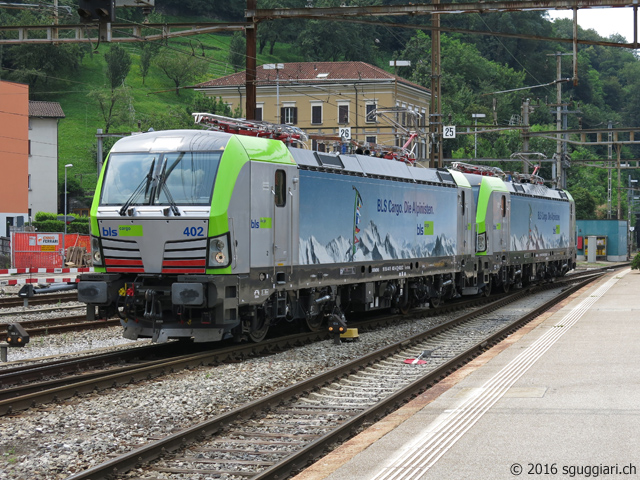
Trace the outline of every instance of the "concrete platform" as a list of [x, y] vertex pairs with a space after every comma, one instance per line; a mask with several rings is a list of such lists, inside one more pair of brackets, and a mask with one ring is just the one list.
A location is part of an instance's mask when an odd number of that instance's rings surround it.
[[610, 274], [568, 298], [554, 310], [537, 319], [401, 409], [365, 431], [297, 476], [295, 480], [503, 479], [526, 478], [594, 478], [619, 479], [640, 478], [640, 272], [627, 269]]

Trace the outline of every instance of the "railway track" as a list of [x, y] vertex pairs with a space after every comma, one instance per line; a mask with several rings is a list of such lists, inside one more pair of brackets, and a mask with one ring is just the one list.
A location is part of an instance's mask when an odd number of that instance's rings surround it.
[[[42, 294], [38, 296], [29, 298], [28, 301], [29, 305], [42, 305], [55, 304], [63, 302], [77, 302], [77, 292], [67, 293], [58, 293]], [[0, 308], [9, 308], [20, 307], [24, 305], [24, 298], [17, 296], [13, 297], [0, 298]]]
[[[25, 328], [30, 337], [34, 337], [83, 330], [102, 328], [106, 328], [120, 325], [120, 319], [108, 319], [104, 320], [88, 321], [85, 314], [81, 315], [70, 315], [39, 320], [27, 320], [19, 323]], [[7, 323], [0, 323], [0, 341], [6, 341], [8, 325], [13, 322]]]
[[[10, 414], [39, 405], [70, 398], [76, 395], [160, 377], [180, 370], [193, 368], [203, 365], [214, 365], [226, 362], [236, 362], [247, 358], [267, 355], [305, 344], [333, 338], [327, 331], [289, 335], [258, 343], [224, 345], [192, 344], [185, 342], [173, 342], [167, 345], [150, 345], [144, 348], [136, 347], [98, 355], [79, 356], [68, 360], [60, 360], [0, 370], [0, 415]], [[445, 312], [474, 308], [491, 303], [483, 308], [496, 308], [490, 306], [508, 299], [516, 299], [528, 294], [529, 288], [510, 295], [502, 294], [498, 299], [482, 298], [451, 303], [437, 309], [431, 309], [416, 312], [415, 316], [434, 315]], [[398, 315], [389, 315], [358, 322], [357, 327], [362, 330], [392, 325], [398, 321]], [[77, 330], [77, 326], [64, 324], [61, 328]], [[79, 325], [94, 323], [109, 325], [104, 321], [79, 323]], [[535, 289], [553, 288], [553, 284], [535, 287]], [[599, 273], [589, 273], [586, 278], [594, 278]], [[572, 277], [566, 282], [575, 282], [578, 278]], [[112, 320], [116, 325], [119, 320]]]
[[[222, 478], [283, 479], [323, 453], [329, 446], [346, 440], [364, 426], [388, 413], [442, 378], [553, 305], [591, 281], [587, 279], [570, 288], [557, 287], [546, 291], [544, 304], [527, 305], [526, 292], [517, 292], [472, 313], [467, 314], [327, 372], [162, 439], [151, 443], [73, 476], [68, 480], [93, 479], [121, 474], [148, 462], [155, 462], [146, 473], [159, 472], [181, 474], [198, 473]], [[404, 359], [417, 358], [421, 354], [428, 359], [426, 364], [405, 364]]]
[[[79, 328], [84, 330], [116, 326], [120, 323], [118, 319], [102, 319], [94, 321], [87, 321], [86, 314], [80, 315], [70, 315], [41, 320], [28, 320], [19, 323], [26, 329], [28, 334], [33, 337], [75, 331]], [[430, 309], [422, 312], [423, 315], [438, 315], [444, 312], [449, 312], [474, 307], [486, 302], [482, 297], [454, 302], [448, 302], [434, 309]], [[57, 303], [66, 298], [71, 301], [78, 297], [76, 293], [70, 294], [64, 293], [62, 294], [51, 294], [45, 303]], [[601, 268], [579, 273], [565, 277], [571, 280], [596, 275], [603, 271], [609, 270], [609, 268]], [[6, 305], [1, 304], [3, 300], [16, 301], [18, 297], [6, 299], [0, 299], [0, 318], [4, 315], [20, 315], [24, 312], [2, 312], [1, 307], [10, 308]], [[7, 340], [7, 326], [10, 322], [0, 322], [0, 342]], [[38, 310], [31, 310], [27, 313], [38, 313]]]

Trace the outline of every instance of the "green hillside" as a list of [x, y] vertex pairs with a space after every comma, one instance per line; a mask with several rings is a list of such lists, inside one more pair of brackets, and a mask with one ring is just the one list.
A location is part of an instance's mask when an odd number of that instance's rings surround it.
[[[472, 114], [484, 113], [498, 129], [478, 135], [477, 146], [471, 135], [461, 135], [443, 144], [444, 156], [450, 158], [506, 158], [523, 148], [520, 132], [511, 128], [522, 121], [523, 101], [528, 98], [531, 108], [529, 119], [531, 131], [555, 130], [556, 52], [571, 53], [571, 43], [464, 33], [481, 31], [551, 38], [571, 39], [573, 32], [571, 20], [550, 21], [545, 12], [531, 11], [445, 16], [442, 25], [459, 31], [441, 35], [442, 113], [448, 124], [463, 128], [473, 128]], [[30, 84], [31, 99], [60, 102], [66, 116], [59, 124], [59, 184], [63, 183], [65, 163], [75, 165], [69, 171], [70, 195], [93, 191], [96, 180], [96, 129], [106, 127], [96, 99], [87, 95], [93, 91], [110, 92], [105, 59], [111, 45], [85, 46], [20, 45], [0, 47], [0, 75], [3, 79]], [[392, 25], [298, 19], [276, 20], [259, 23], [257, 64], [298, 61], [363, 61], [389, 70], [389, 59], [410, 60], [412, 66], [398, 68], [398, 75], [431, 89], [431, 43], [426, 16], [395, 17]], [[562, 102], [567, 105], [567, 125], [569, 129], [603, 129], [609, 124], [618, 127], [640, 126], [640, 62], [633, 50], [605, 46], [601, 42], [625, 43], [625, 39], [616, 34], [605, 40], [594, 31], [578, 28], [579, 38], [593, 43], [577, 45], [578, 82], [562, 81]], [[142, 44], [118, 43], [131, 55], [131, 68], [124, 82], [131, 96], [126, 108], [128, 119], [113, 123], [108, 133], [193, 126], [188, 111], [203, 110], [195, 92], [183, 87], [177, 96], [174, 84], [153, 62], [143, 83], [140, 67]], [[584, 146], [576, 143], [569, 145], [565, 161], [572, 164], [567, 173], [567, 187], [584, 209], [583, 218], [601, 217], [607, 204], [606, 171], [582, 166], [587, 161], [607, 158], [607, 146]], [[229, 55], [232, 34], [207, 34], [149, 43], [159, 54], [206, 61], [206, 73], [191, 81], [190, 85], [233, 73]], [[152, 23], [243, 21], [245, 3], [216, 0], [165, 0], [148, 19]], [[0, 9], [0, 25], [52, 24], [47, 11]], [[556, 141], [546, 138], [533, 138], [528, 149], [550, 159], [556, 154]], [[118, 9], [117, 20], [143, 25], [143, 35], [159, 32], [144, 26], [142, 14], [134, 9]], [[307, 0], [258, 0], [258, 8], [307, 6]], [[640, 159], [640, 146], [623, 145], [621, 159]], [[314, 0], [314, 7], [356, 4], [356, 0]], [[574, 74], [569, 55], [562, 60], [561, 77], [570, 79]], [[546, 179], [553, 178], [551, 163], [543, 163], [540, 173]], [[613, 188], [613, 201], [627, 196], [626, 189]], [[371, 0], [371, 4], [392, 5], [397, 0]], [[496, 161], [496, 165], [508, 171], [514, 165]], [[77, 0], [59, 0], [62, 4], [74, 7]], [[244, 49], [237, 49], [236, 59], [242, 60]], [[105, 153], [115, 139], [105, 142]], [[78, 23], [72, 14], [65, 21]]]
[[[97, 166], [96, 149], [96, 129], [104, 129], [104, 120], [96, 102], [88, 93], [96, 89], [109, 90], [106, 77], [107, 68], [104, 55], [109, 49], [109, 45], [102, 45], [90, 55], [85, 55], [77, 75], [56, 92], [38, 96], [45, 100], [60, 102], [66, 117], [59, 122], [59, 147], [60, 181], [64, 179], [64, 165], [70, 163], [74, 165], [73, 170], [69, 170], [68, 175], [82, 181], [84, 190], [91, 190], [95, 187]], [[127, 133], [138, 130], [138, 122], [142, 123], [142, 129], [162, 128], [173, 119], [177, 122], [182, 121], [188, 107], [193, 105], [194, 99], [198, 94], [188, 89], [180, 89], [180, 95], [176, 94], [173, 82], [152, 62], [149, 72], [143, 83], [140, 68], [140, 47], [134, 44], [125, 44], [125, 49], [132, 57], [132, 64], [125, 83], [130, 88], [132, 100], [128, 107], [133, 113], [133, 122], [116, 124], [108, 133]], [[203, 81], [235, 72], [227, 62], [228, 46], [231, 37], [223, 35], [205, 35], [193, 40], [184, 39], [170, 43], [177, 52], [191, 53], [191, 45], [197, 45], [200, 54], [204, 51], [209, 70], [199, 81]], [[260, 56], [258, 64], [290, 57], [290, 49], [284, 47], [275, 49], [273, 56]], [[105, 140], [105, 152], [113, 141]]]

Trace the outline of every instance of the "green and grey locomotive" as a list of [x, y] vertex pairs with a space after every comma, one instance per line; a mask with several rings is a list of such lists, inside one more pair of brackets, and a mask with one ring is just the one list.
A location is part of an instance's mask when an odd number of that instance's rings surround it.
[[574, 202], [566, 192], [531, 183], [529, 179], [507, 181], [461, 164], [451, 169], [422, 168], [407, 163], [363, 155], [323, 153], [287, 147], [283, 141], [255, 136], [196, 129], [140, 133], [120, 140], [113, 147], [101, 173], [90, 213], [94, 272], [80, 275], [77, 298], [88, 305], [88, 315], [120, 315], [126, 339], [151, 338], [158, 343], [176, 338], [207, 342], [230, 338], [262, 341], [271, 326], [281, 323], [303, 323], [312, 330], [327, 328], [336, 333], [344, 331], [349, 313], [393, 308], [401, 311], [465, 295], [488, 294], [492, 288], [504, 289], [565, 274], [576, 264]]

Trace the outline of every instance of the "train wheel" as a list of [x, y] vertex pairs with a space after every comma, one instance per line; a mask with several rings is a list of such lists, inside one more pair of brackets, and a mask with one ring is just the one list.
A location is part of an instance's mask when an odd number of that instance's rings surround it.
[[269, 329], [269, 325], [268, 318], [263, 314], [255, 322], [251, 322], [249, 326], [249, 330], [248, 334], [251, 341], [256, 343], [260, 342], [264, 340], [267, 334]]
[[504, 281], [502, 284], [502, 289], [503, 293], [508, 293], [510, 289], [510, 284], [508, 281]]
[[488, 297], [490, 296], [492, 287], [492, 283], [491, 276], [489, 276], [489, 280], [487, 284], [485, 286], [482, 293], [483, 296]]
[[268, 332], [269, 328], [268, 326], [264, 326], [264, 327], [258, 330], [254, 330], [249, 332], [249, 337], [251, 341], [257, 343], [263, 341], [266, 336]]
[[409, 301], [400, 301], [398, 305], [398, 311], [403, 315], [407, 315], [410, 310], [411, 306]]
[[324, 315], [322, 314], [318, 314], [318, 315], [311, 317], [307, 317], [306, 320], [306, 324], [309, 331], [314, 332], [320, 331], [322, 327], [322, 325], [324, 321]]
[[429, 298], [429, 304], [431, 308], [437, 308], [441, 305], [442, 301], [442, 297], [440, 296], [433, 296]]

